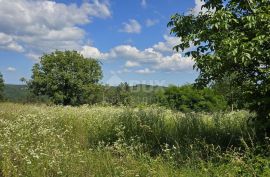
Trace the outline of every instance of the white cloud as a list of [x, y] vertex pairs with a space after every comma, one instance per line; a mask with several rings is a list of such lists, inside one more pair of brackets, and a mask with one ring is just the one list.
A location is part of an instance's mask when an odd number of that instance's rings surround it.
[[99, 0], [93, 0], [95, 1], [92, 4], [88, 3], [86, 3], [87, 12], [88, 11], [90, 16], [96, 16], [94, 17], [104, 18], [109, 17], [111, 16], [111, 12], [109, 8], [109, 4], [108, 1], [106, 1], [102, 3], [99, 2]]
[[137, 62], [132, 61], [128, 61], [125, 63], [125, 67], [131, 68], [129, 67], [136, 67], [141, 65]]
[[180, 71], [191, 70], [194, 64], [194, 62], [191, 57], [182, 57], [180, 54], [176, 53], [175, 54], [161, 58], [154, 67], [155, 69], [160, 70], [169, 71], [173, 72]]
[[153, 70], [148, 69], [150, 68], [146, 68], [144, 69], [136, 70], [135, 73], [140, 74], [150, 74], [156, 72]]
[[82, 55], [87, 58], [103, 59], [107, 59], [108, 58], [108, 54], [104, 53], [101, 53], [97, 48], [89, 46], [83, 46], [83, 48], [81, 52]]
[[9, 67], [8, 66], [7, 71], [11, 72], [15, 72], [16, 70], [17, 69], [13, 67]]
[[[177, 44], [181, 42], [179, 38], [169, 36], [165, 35], [164, 37], [164, 41], [156, 44], [149, 48], [144, 49], [140, 50], [134, 46], [128, 45], [121, 45], [114, 47], [105, 53], [100, 52], [97, 48], [89, 46], [84, 46], [81, 52], [85, 57], [93, 57], [110, 60], [111, 59], [123, 60], [126, 61], [124, 67], [128, 68], [141, 66], [149, 69], [149, 71], [144, 69], [147, 74], [150, 71], [156, 70], [162, 71], [177, 72], [187, 70], [192, 70], [194, 64], [193, 60], [189, 57], [182, 57], [181, 54], [173, 52], [172, 47]], [[143, 73], [142, 69], [133, 72], [139, 73]], [[122, 73], [127, 71], [119, 71]], [[127, 70], [130, 72], [132, 72], [131, 70]]]
[[141, 0], [141, 6], [144, 8], [148, 7], [147, 6], [147, 1], [145, 0]]
[[15, 51], [18, 52], [23, 52], [24, 50], [22, 46], [21, 46], [10, 36], [0, 32], [0, 49], [9, 50]]
[[[188, 13], [188, 14], [192, 14], [196, 16], [198, 16], [200, 12], [205, 13], [209, 10], [206, 8], [202, 8], [203, 5], [205, 5], [205, 1], [201, 0], [194, 0], [195, 2], [195, 7], [191, 9]], [[215, 10], [216, 9], [211, 9], [210, 12], [214, 12]]]
[[119, 74], [128, 73], [132, 72], [132, 71], [126, 68], [125, 68], [121, 70], [118, 70], [117, 73]]
[[145, 22], [146, 26], [149, 27], [153, 26], [159, 23], [159, 20], [157, 19], [147, 19]]
[[9, 50], [13, 50], [19, 52], [24, 52], [29, 56], [36, 56], [46, 52], [50, 52], [56, 49], [61, 50], [67, 50], [71, 49], [75, 50], [79, 50], [81, 47], [85, 33], [82, 28], [76, 26], [90, 23], [93, 17], [104, 18], [111, 16], [110, 7], [108, 2], [102, 2], [98, 0], [94, 0], [90, 3], [86, 2], [79, 6], [75, 4], [68, 4], [58, 3], [53, 1], [41, 0], [33, 1], [35, 0], [0, 0], [0, 33], [1, 31], [0, 39], [4, 37], [10, 42], [0, 43], [0, 49]]
[[35, 54], [35, 53], [30, 52], [26, 54], [27, 57], [35, 61], [39, 61], [40, 57], [40, 55], [39, 54]]
[[141, 27], [140, 23], [136, 20], [134, 19], [130, 19], [128, 23], [123, 23], [123, 28], [119, 30], [121, 31], [119, 32], [132, 33], [140, 33], [141, 31]]
[[171, 52], [173, 51], [173, 47], [176, 46], [176, 45], [181, 43], [181, 39], [177, 37], [173, 37], [166, 35], [164, 35], [164, 37], [165, 41], [163, 42], [159, 42], [153, 46], [154, 49], [161, 52]]

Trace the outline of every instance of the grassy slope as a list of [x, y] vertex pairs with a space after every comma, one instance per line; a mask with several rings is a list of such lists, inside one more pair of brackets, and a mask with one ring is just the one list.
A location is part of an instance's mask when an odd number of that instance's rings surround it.
[[[54, 107], [0, 103], [0, 176], [105, 176], [208, 176], [237, 176], [241, 175], [250, 176], [258, 175], [269, 176], [269, 158], [262, 156], [254, 156], [253, 149], [249, 144], [248, 129], [245, 124], [248, 113], [244, 112], [238, 112], [222, 115], [190, 114], [186, 115], [159, 108], [145, 108], [140, 110], [136, 109], [109, 107], [89, 107], [85, 106], [77, 108], [67, 107]], [[232, 145], [242, 147], [242, 151], [234, 150]]]

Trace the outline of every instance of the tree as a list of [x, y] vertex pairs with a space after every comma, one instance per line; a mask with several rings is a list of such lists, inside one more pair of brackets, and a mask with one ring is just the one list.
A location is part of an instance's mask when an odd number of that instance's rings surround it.
[[126, 106], [130, 104], [131, 102], [131, 91], [129, 86], [128, 83], [124, 82], [126, 83], [121, 83], [117, 86], [116, 87], [110, 86], [105, 86], [104, 89], [104, 101], [110, 104], [115, 105], [122, 105]]
[[189, 112], [193, 111], [200, 112], [198, 111], [213, 112], [220, 111], [225, 109], [226, 107], [226, 102], [224, 98], [220, 95], [215, 92], [214, 91], [214, 90], [209, 88], [199, 89], [196, 88], [191, 85], [185, 85], [180, 87], [174, 86], [170, 86], [167, 88], [162, 92], [157, 93], [157, 96], [159, 101], [161, 105], [166, 106], [172, 109], [178, 110], [184, 112]]
[[226, 100], [230, 106], [232, 111], [235, 109], [244, 109], [248, 107], [244, 100], [242, 99], [243, 97], [243, 93], [241, 87], [238, 86], [236, 82], [235, 84], [233, 81], [235, 76], [232, 74], [227, 76], [227, 75], [223, 77], [223, 79], [212, 83], [211, 86], [211, 88], [217, 92], [218, 94], [223, 95]]
[[53, 102], [57, 104], [68, 105], [77, 105], [87, 103], [95, 103], [95, 98], [97, 95], [96, 93], [99, 88], [98, 83], [102, 76], [102, 72], [100, 64], [97, 60], [84, 58], [82, 55], [75, 51], [55, 51], [55, 52], [48, 54], [43, 55], [41, 58], [40, 64], [34, 64], [32, 71], [33, 71], [32, 78], [28, 83], [29, 89], [36, 95], [47, 95]]
[[[177, 50], [188, 50], [185, 55], [192, 56], [196, 64], [193, 66], [199, 70], [199, 76], [196, 81], [198, 86], [205, 86], [214, 81], [220, 81], [226, 76], [234, 74], [232, 82], [236, 84], [237, 87], [241, 87], [242, 93], [242, 99], [249, 104], [248, 108], [257, 113], [257, 117], [258, 125], [263, 125], [263, 130], [266, 131], [270, 128], [270, 48], [270, 0], [205, 0], [204, 10], [197, 15], [192, 14], [184, 15], [174, 14], [167, 26], [171, 27], [171, 33], [182, 39], [182, 43], [173, 48]], [[192, 43], [195, 47], [189, 47]]]
[[0, 72], [0, 100], [3, 100], [4, 96], [3, 97], [4, 87], [4, 82], [2, 74]]
[[125, 105], [125, 106], [130, 104], [131, 102], [131, 93], [130, 88], [127, 82], [123, 82], [125, 83], [121, 83], [117, 86], [116, 90], [118, 94], [119, 102], [120, 104]]

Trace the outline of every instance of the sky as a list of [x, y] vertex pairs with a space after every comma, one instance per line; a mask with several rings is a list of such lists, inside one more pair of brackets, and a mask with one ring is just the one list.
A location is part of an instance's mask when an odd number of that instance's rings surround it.
[[183, 53], [173, 51], [172, 48], [181, 42], [181, 39], [170, 34], [170, 30], [167, 26], [171, 16], [176, 13], [199, 13], [202, 2], [199, 0], [57, 0], [53, 1], [45, 0], [0, 0], [0, 71], [3, 75], [6, 84], [21, 84], [20, 79], [23, 77], [27, 79], [31, 79], [31, 70], [34, 64], [39, 62], [39, 57], [45, 53], [49, 53], [58, 50], [75, 50], [81, 53], [85, 58], [95, 58], [101, 61], [104, 76], [101, 82], [105, 84], [116, 85], [122, 82], [127, 82], [132, 85], [139, 84], [162, 85], [182, 85], [188, 83], [193, 83], [198, 74], [193, 68], [194, 61], [189, 57], [185, 57]]

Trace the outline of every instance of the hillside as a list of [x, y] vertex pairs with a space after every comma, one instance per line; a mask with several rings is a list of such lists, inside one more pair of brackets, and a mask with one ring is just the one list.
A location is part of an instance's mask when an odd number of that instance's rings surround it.
[[[143, 84], [138, 84], [140, 85], [130, 86], [132, 100], [136, 103], [150, 103], [154, 102], [154, 97], [156, 92], [164, 88], [163, 86], [155, 86]], [[4, 95], [7, 100], [13, 102], [22, 102], [26, 101], [28, 96], [29, 96], [29, 91], [27, 91], [27, 89], [26, 85], [18, 85], [6, 84], [4, 90]], [[110, 89], [114, 89], [116, 87], [112, 86], [111, 85]]]
[[26, 86], [24, 85], [18, 85], [6, 84], [4, 88], [4, 97], [10, 101], [19, 102], [25, 100], [26, 100], [27, 96], [30, 93], [26, 90]]

